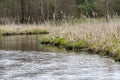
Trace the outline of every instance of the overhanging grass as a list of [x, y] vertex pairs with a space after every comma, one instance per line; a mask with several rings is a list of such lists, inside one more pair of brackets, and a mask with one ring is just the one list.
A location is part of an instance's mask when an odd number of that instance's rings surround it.
[[[49, 36], [46, 38], [41, 39], [42, 42], [48, 44], [60, 47], [63, 47], [68, 50], [76, 50], [74, 49], [83, 50], [91, 51], [93, 52], [104, 56], [105, 55], [112, 57], [116, 60], [119, 60], [120, 44], [120, 19], [112, 19], [108, 22], [105, 21], [100, 19], [101, 20], [95, 19], [88, 19], [81, 21], [79, 21], [79, 19], [74, 20], [70, 19], [70, 21], [64, 21], [60, 23], [52, 24], [49, 22], [45, 22], [44, 24], [36, 25], [29, 25], [31, 24], [23, 25], [8, 25], [0, 26], [0, 29], [8, 31], [12, 30], [14, 33], [14, 31], [19, 32], [25, 32], [36, 33], [36, 30], [45, 30], [49, 32], [51, 36]], [[58, 37], [55, 37], [56, 36]], [[56, 39], [57, 38], [59, 39]]]
[[[82, 51], [80, 50], [92, 51], [94, 53], [102, 55], [100, 56], [105, 56], [112, 57], [114, 60], [119, 61], [120, 61], [120, 44], [119, 40], [114, 39], [113, 41], [113, 37], [110, 41], [104, 42], [96, 42], [98, 43], [90, 42], [87, 38], [87, 40], [82, 39], [78, 41], [76, 41], [74, 42], [64, 38], [59, 37], [51, 38], [51, 36], [43, 36], [42, 38], [41, 36], [39, 40], [41, 44], [53, 45], [57, 47], [61, 47], [67, 49], [65, 50], [69, 50]], [[110, 43], [108, 46], [108, 42]]]

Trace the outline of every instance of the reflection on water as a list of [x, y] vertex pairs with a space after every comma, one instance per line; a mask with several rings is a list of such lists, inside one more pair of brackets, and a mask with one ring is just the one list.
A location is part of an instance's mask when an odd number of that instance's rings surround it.
[[59, 49], [55, 47], [47, 46], [40, 45], [39, 41], [38, 41], [40, 37], [40, 35], [19, 35], [15, 36], [5, 36], [1, 38], [0, 39], [0, 50], [15, 50], [30, 51], [57, 51], [55, 50], [59, 51]]
[[[120, 64], [111, 59], [106, 58], [102, 58], [97, 55], [90, 55], [86, 53], [82, 52], [81, 54], [77, 54], [69, 52], [69, 53], [62, 53], [56, 48], [48, 46], [43, 46], [39, 44], [38, 39], [38, 35], [23, 35], [21, 36], [6, 36], [1, 38], [0, 43], [0, 80], [120, 80]], [[46, 52], [41, 52], [43, 51], [48, 51]], [[55, 52], [50, 52], [52, 51], [57, 51]]]
[[21, 35], [23, 36], [19, 35], [17, 36], [5, 36], [1, 38], [0, 43], [0, 49], [13, 50], [36, 50], [37, 48], [37, 38], [39, 38], [35, 36], [37, 35]]

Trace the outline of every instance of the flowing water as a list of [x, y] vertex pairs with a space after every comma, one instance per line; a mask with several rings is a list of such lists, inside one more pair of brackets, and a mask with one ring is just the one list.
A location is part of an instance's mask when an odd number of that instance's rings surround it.
[[93, 55], [89, 54], [86, 52], [77, 53], [77, 54], [73, 52], [59, 51], [61, 50], [52, 47], [48, 47], [40, 45], [37, 41], [35, 37], [36, 36], [6, 36], [0, 40], [0, 80], [120, 80], [120, 63], [116, 62], [113, 60], [109, 58], [101, 58], [101, 57], [97, 55]]

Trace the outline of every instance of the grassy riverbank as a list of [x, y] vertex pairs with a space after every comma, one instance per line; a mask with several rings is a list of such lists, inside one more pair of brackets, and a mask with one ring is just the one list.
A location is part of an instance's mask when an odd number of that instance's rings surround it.
[[23, 25], [19, 24], [21, 25], [9, 24], [11, 25], [0, 25], [0, 34], [4, 36], [15, 35], [19, 35], [32, 34], [48, 34], [49, 32], [45, 29], [44, 28], [41, 24], [41, 26], [39, 25], [34, 25], [36, 24], [32, 25], [28, 24]]
[[106, 56], [114, 58], [116, 61], [120, 61], [120, 21], [118, 20], [112, 20], [108, 22], [104, 22], [103, 20], [91, 20], [93, 21], [88, 20], [88, 21], [82, 23], [78, 22], [71, 23], [69, 22], [61, 23], [63, 24], [49, 26], [49, 29], [47, 28], [50, 33], [50, 34], [46, 36], [40, 37], [40, 40], [41, 44], [45, 44], [52, 45], [59, 47], [62, 47], [68, 50], [75, 50], [77, 51], [82, 50], [91, 51], [91, 52], [99, 54], [103, 56]]
[[77, 20], [62, 21], [58, 24], [55, 24], [50, 22], [46, 22], [42, 24], [35, 24], [17, 25], [13, 24], [7, 25], [0, 25], [0, 32], [2, 35], [7, 34], [5, 35], [14, 34], [34, 34], [39, 33], [43, 34], [50, 33], [47, 35], [42, 36], [44, 37], [40, 37], [40, 40], [39, 40], [41, 44], [52, 45], [59, 47], [66, 48], [64, 49], [70, 50], [74, 50], [78, 51], [82, 50], [91, 51], [91, 52], [99, 54], [103, 56], [108, 56], [113, 58], [117, 61], [120, 61], [120, 19], [114, 19], [107, 22], [103, 19], [93, 19], [79, 20], [75, 19]]

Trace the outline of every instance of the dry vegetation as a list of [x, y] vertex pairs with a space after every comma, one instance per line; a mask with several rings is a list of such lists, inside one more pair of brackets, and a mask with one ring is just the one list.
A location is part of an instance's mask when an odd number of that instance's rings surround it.
[[[71, 42], [75, 43], [75, 42], [79, 42], [81, 40], [85, 40], [84, 42], [88, 43], [89, 47], [88, 46], [86, 47], [90, 49], [88, 50], [93, 50], [95, 52], [105, 52], [105, 53], [101, 55], [105, 55], [112, 56], [116, 60], [120, 60], [120, 21], [119, 19], [115, 19], [108, 22], [107, 22], [103, 20], [88, 20], [82, 23], [78, 21], [71, 23], [73, 22], [64, 22], [60, 24], [56, 25], [52, 23], [47, 22], [43, 24], [37, 25], [36, 24], [32, 25], [29, 24], [25, 25], [17, 25], [13, 24], [9, 25], [1, 25], [0, 28], [1, 30], [10, 31], [23, 32], [27, 30], [34, 30], [32, 29], [41, 30], [45, 30], [49, 32], [50, 34], [49, 33], [48, 37], [54, 39], [57, 37], [58, 38], [63, 38], [69, 40]], [[79, 47], [77, 46], [81, 47], [81, 45], [76, 46]], [[45, 41], [44, 38], [43, 41]]]
[[[112, 20], [108, 22], [101, 20], [89, 20], [86, 22], [80, 23], [79, 21], [74, 23], [72, 23], [66, 22], [59, 25], [50, 25], [46, 24], [45, 26], [47, 26], [46, 29], [50, 32], [50, 36], [48, 37], [57, 38], [55, 37], [59, 38], [63, 38], [68, 40], [76, 45], [81, 48], [83, 44], [84, 44], [88, 43], [87, 48], [88, 49], [93, 51], [97, 53], [101, 53], [102, 51], [102, 55], [109, 56], [113, 57], [115, 60], [120, 60], [120, 21], [119, 19], [115, 19], [113, 20]], [[80, 40], [84, 40], [83, 42], [79, 42]], [[52, 40], [55, 41], [57, 40]], [[79, 43], [76, 43], [77, 42]]]
[[80, 23], [79, 21], [74, 23], [65, 22], [58, 25], [57, 25], [47, 22], [43, 24], [38, 25], [34, 24], [30, 25], [32, 24], [18, 25], [13, 24], [7, 25], [0, 25], [0, 30], [8, 31], [11, 32], [9, 31], [13, 32], [11, 31], [18, 32], [25, 32], [27, 30], [34, 30], [32, 29], [40, 30], [40, 29], [49, 31], [51, 35], [56, 36], [64, 37], [69, 39], [70, 40], [75, 41], [81, 39], [86, 39], [90, 38], [92, 39], [105, 41], [110, 39], [110, 38], [114, 36], [118, 39], [120, 39], [120, 20], [112, 20], [109, 22], [104, 21], [100, 20], [91, 20], [93, 21], [87, 20], [89, 21]]

